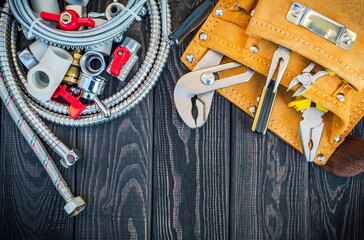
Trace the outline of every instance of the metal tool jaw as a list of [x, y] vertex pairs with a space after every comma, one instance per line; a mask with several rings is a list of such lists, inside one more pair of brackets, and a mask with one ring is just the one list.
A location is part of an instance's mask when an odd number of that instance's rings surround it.
[[[174, 98], [177, 110], [183, 121], [191, 128], [197, 128], [202, 126], [206, 121], [210, 111], [215, 90], [249, 81], [254, 73], [254, 71], [248, 68], [245, 73], [221, 79], [219, 79], [219, 72], [230, 69], [242, 66], [244, 66], [237, 62], [232, 62], [220, 65], [219, 65], [224, 55], [210, 49], [196, 66], [193, 71], [181, 77], [177, 83], [174, 92]], [[193, 114], [193, 109], [197, 109], [197, 114]]]
[[299, 134], [301, 139], [303, 150], [305, 157], [308, 162], [313, 162], [315, 156], [321, 139], [324, 125], [323, 123], [322, 116], [326, 113], [314, 107], [310, 107], [310, 108], [303, 110], [302, 119], [303, 119], [300, 123]]
[[301, 75], [299, 75], [292, 80], [288, 86], [287, 91], [291, 90], [294, 87], [301, 82], [302, 86], [293, 94], [293, 98], [301, 95], [307, 91], [310, 86], [310, 84], [314, 83], [317, 79], [323, 76], [328, 74], [328, 72], [324, 70], [318, 72], [314, 75], [311, 74], [311, 72], [315, 66], [315, 63], [311, 62], [308, 67], [306, 67], [303, 71]]

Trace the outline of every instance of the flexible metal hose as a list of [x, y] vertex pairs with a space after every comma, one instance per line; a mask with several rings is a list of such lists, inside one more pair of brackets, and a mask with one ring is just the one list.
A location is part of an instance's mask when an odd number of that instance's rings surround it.
[[[83, 116], [76, 120], [69, 117], [66, 105], [54, 101], [40, 102], [27, 95], [25, 88], [27, 82], [25, 72], [19, 64], [17, 56], [17, 22], [11, 17], [8, 3], [3, 7], [0, 22], [0, 31], [3, 36], [0, 40], [0, 58], [3, 77], [0, 77], [0, 95], [14, 121], [42, 164], [59, 193], [67, 203], [65, 209], [69, 216], [75, 216], [84, 209], [86, 203], [79, 197], [74, 197], [53, 161], [47, 152], [39, 137], [66, 161], [70, 157], [79, 159], [78, 150], [70, 149], [57, 138], [48, 128], [39, 117], [40, 116], [55, 123], [71, 126], [90, 126], [115, 119], [134, 107], [149, 93], [159, 77], [167, 60], [170, 47], [167, 40], [162, 37], [161, 27], [160, 10], [155, 0], [148, 0], [148, 6], [151, 28], [151, 40], [142, 66], [130, 82], [118, 92], [104, 101], [111, 108], [112, 118], [106, 118], [100, 113], [94, 103], [88, 106]], [[72, 37], [64, 37], [70, 33], [52, 29], [40, 22], [28, 26], [26, 21], [34, 22], [34, 14], [27, 14], [31, 11], [27, 1], [9, 0], [12, 12], [23, 28], [25, 35], [32, 28], [32, 34], [41, 39], [54, 45], [72, 48], [82, 48], [88, 46], [97, 46], [104, 43], [110, 38], [119, 38], [135, 19], [130, 16], [125, 19], [120, 16], [126, 16], [130, 11], [121, 14], [102, 28], [97, 28], [81, 33], [71, 33]], [[163, 5], [162, 10], [166, 11], [163, 15], [163, 32], [169, 31], [170, 25], [170, 15], [169, 8]], [[138, 13], [146, 1], [129, 0], [128, 9]], [[112, 29], [105, 36], [105, 29]], [[116, 29], [120, 32], [115, 33]], [[162, 4], [166, 4], [165, 0]]]
[[[40, 102], [31, 99], [22, 93], [35, 111], [42, 117], [48, 120], [62, 125], [73, 126], [87, 126], [102, 123], [116, 118], [120, 116], [140, 102], [151, 89], [154, 85], [160, 74], [164, 66], [168, 56], [169, 50], [169, 46], [161, 35], [161, 27], [159, 10], [155, 1], [149, 1], [148, 7], [151, 20], [151, 38], [148, 50], [144, 61], [140, 69], [131, 81], [121, 90], [112, 96], [102, 101], [111, 109], [112, 118], [105, 118], [94, 104], [89, 105], [80, 118], [76, 120], [72, 119], [68, 114], [68, 109], [66, 105], [52, 100], [47, 102]], [[16, 40], [11, 43], [12, 57], [17, 77], [22, 83], [26, 83], [26, 76], [19, 64], [17, 60], [16, 51]], [[16, 36], [16, 29], [13, 29], [12, 36]], [[170, 26], [169, 19], [166, 24]], [[170, 16], [168, 9], [167, 15]]]
[[120, 14], [110, 21], [109, 21], [101, 26], [86, 30], [81, 33], [77, 31], [72, 32], [59, 30], [51, 27], [46, 24], [39, 19], [37, 19], [27, 1], [12, 0], [8, 0], [10, 7], [12, 13], [22, 27], [25, 34], [29, 39], [34, 37], [43, 39], [45, 41], [55, 45], [75, 48], [73, 47], [81, 48], [98, 45], [103, 43], [112, 41], [114, 39], [118, 39], [123, 32], [125, 32], [133, 22], [147, 0], [129, 0], [127, 4]]

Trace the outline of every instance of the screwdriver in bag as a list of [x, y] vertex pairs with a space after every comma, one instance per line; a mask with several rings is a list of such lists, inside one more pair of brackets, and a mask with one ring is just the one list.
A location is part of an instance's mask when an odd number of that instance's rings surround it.
[[[273, 56], [266, 83], [263, 89], [259, 102], [256, 115], [253, 123], [252, 130], [258, 133], [265, 134], [266, 132], [277, 94], [278, 87], [289, 62], [290, 58], [290, 50], [281, 46], [280, 45], [275, 52]], [[277, 77], [275, 82], [272, 78], [278, 66], [279, 66]]]

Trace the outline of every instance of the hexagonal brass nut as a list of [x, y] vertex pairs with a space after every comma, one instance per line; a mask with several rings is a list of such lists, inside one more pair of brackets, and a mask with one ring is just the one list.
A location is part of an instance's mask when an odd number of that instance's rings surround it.
[[86, 202], [80, 197], [74, 197], [76, 198], [72, 198], [65, 206], [64, 209], [66, 213], [67, 213], [69, 217], [73, 217], [79, 214], [79, 213], [83, 211], [86, 206]]

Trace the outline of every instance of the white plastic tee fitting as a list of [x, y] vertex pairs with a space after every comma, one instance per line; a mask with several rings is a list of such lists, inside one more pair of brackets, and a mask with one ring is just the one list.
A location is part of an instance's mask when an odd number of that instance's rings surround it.
[[89, 1], [90, 0], [65, 0], [68, 4], [75, 5], [80, 5], [86, 7]]
[[67, 51], [61, 48], [49, 46], [39, 64], [31, 69], [28, 73], [27, 78], [28, 83], [26, 88], [29, 93], [34, 97], [42, 101], [46, 101], [50, 100], [53, 94], [62, 81], [71, 64], [73, 59], [71, 54]]
[[39, 39], [39, 40], [36, 41], [29, 46], [29, 49], [35, 58], [38, 62], [42, 59], [45, 53], [49, 46], [48, 44]]

